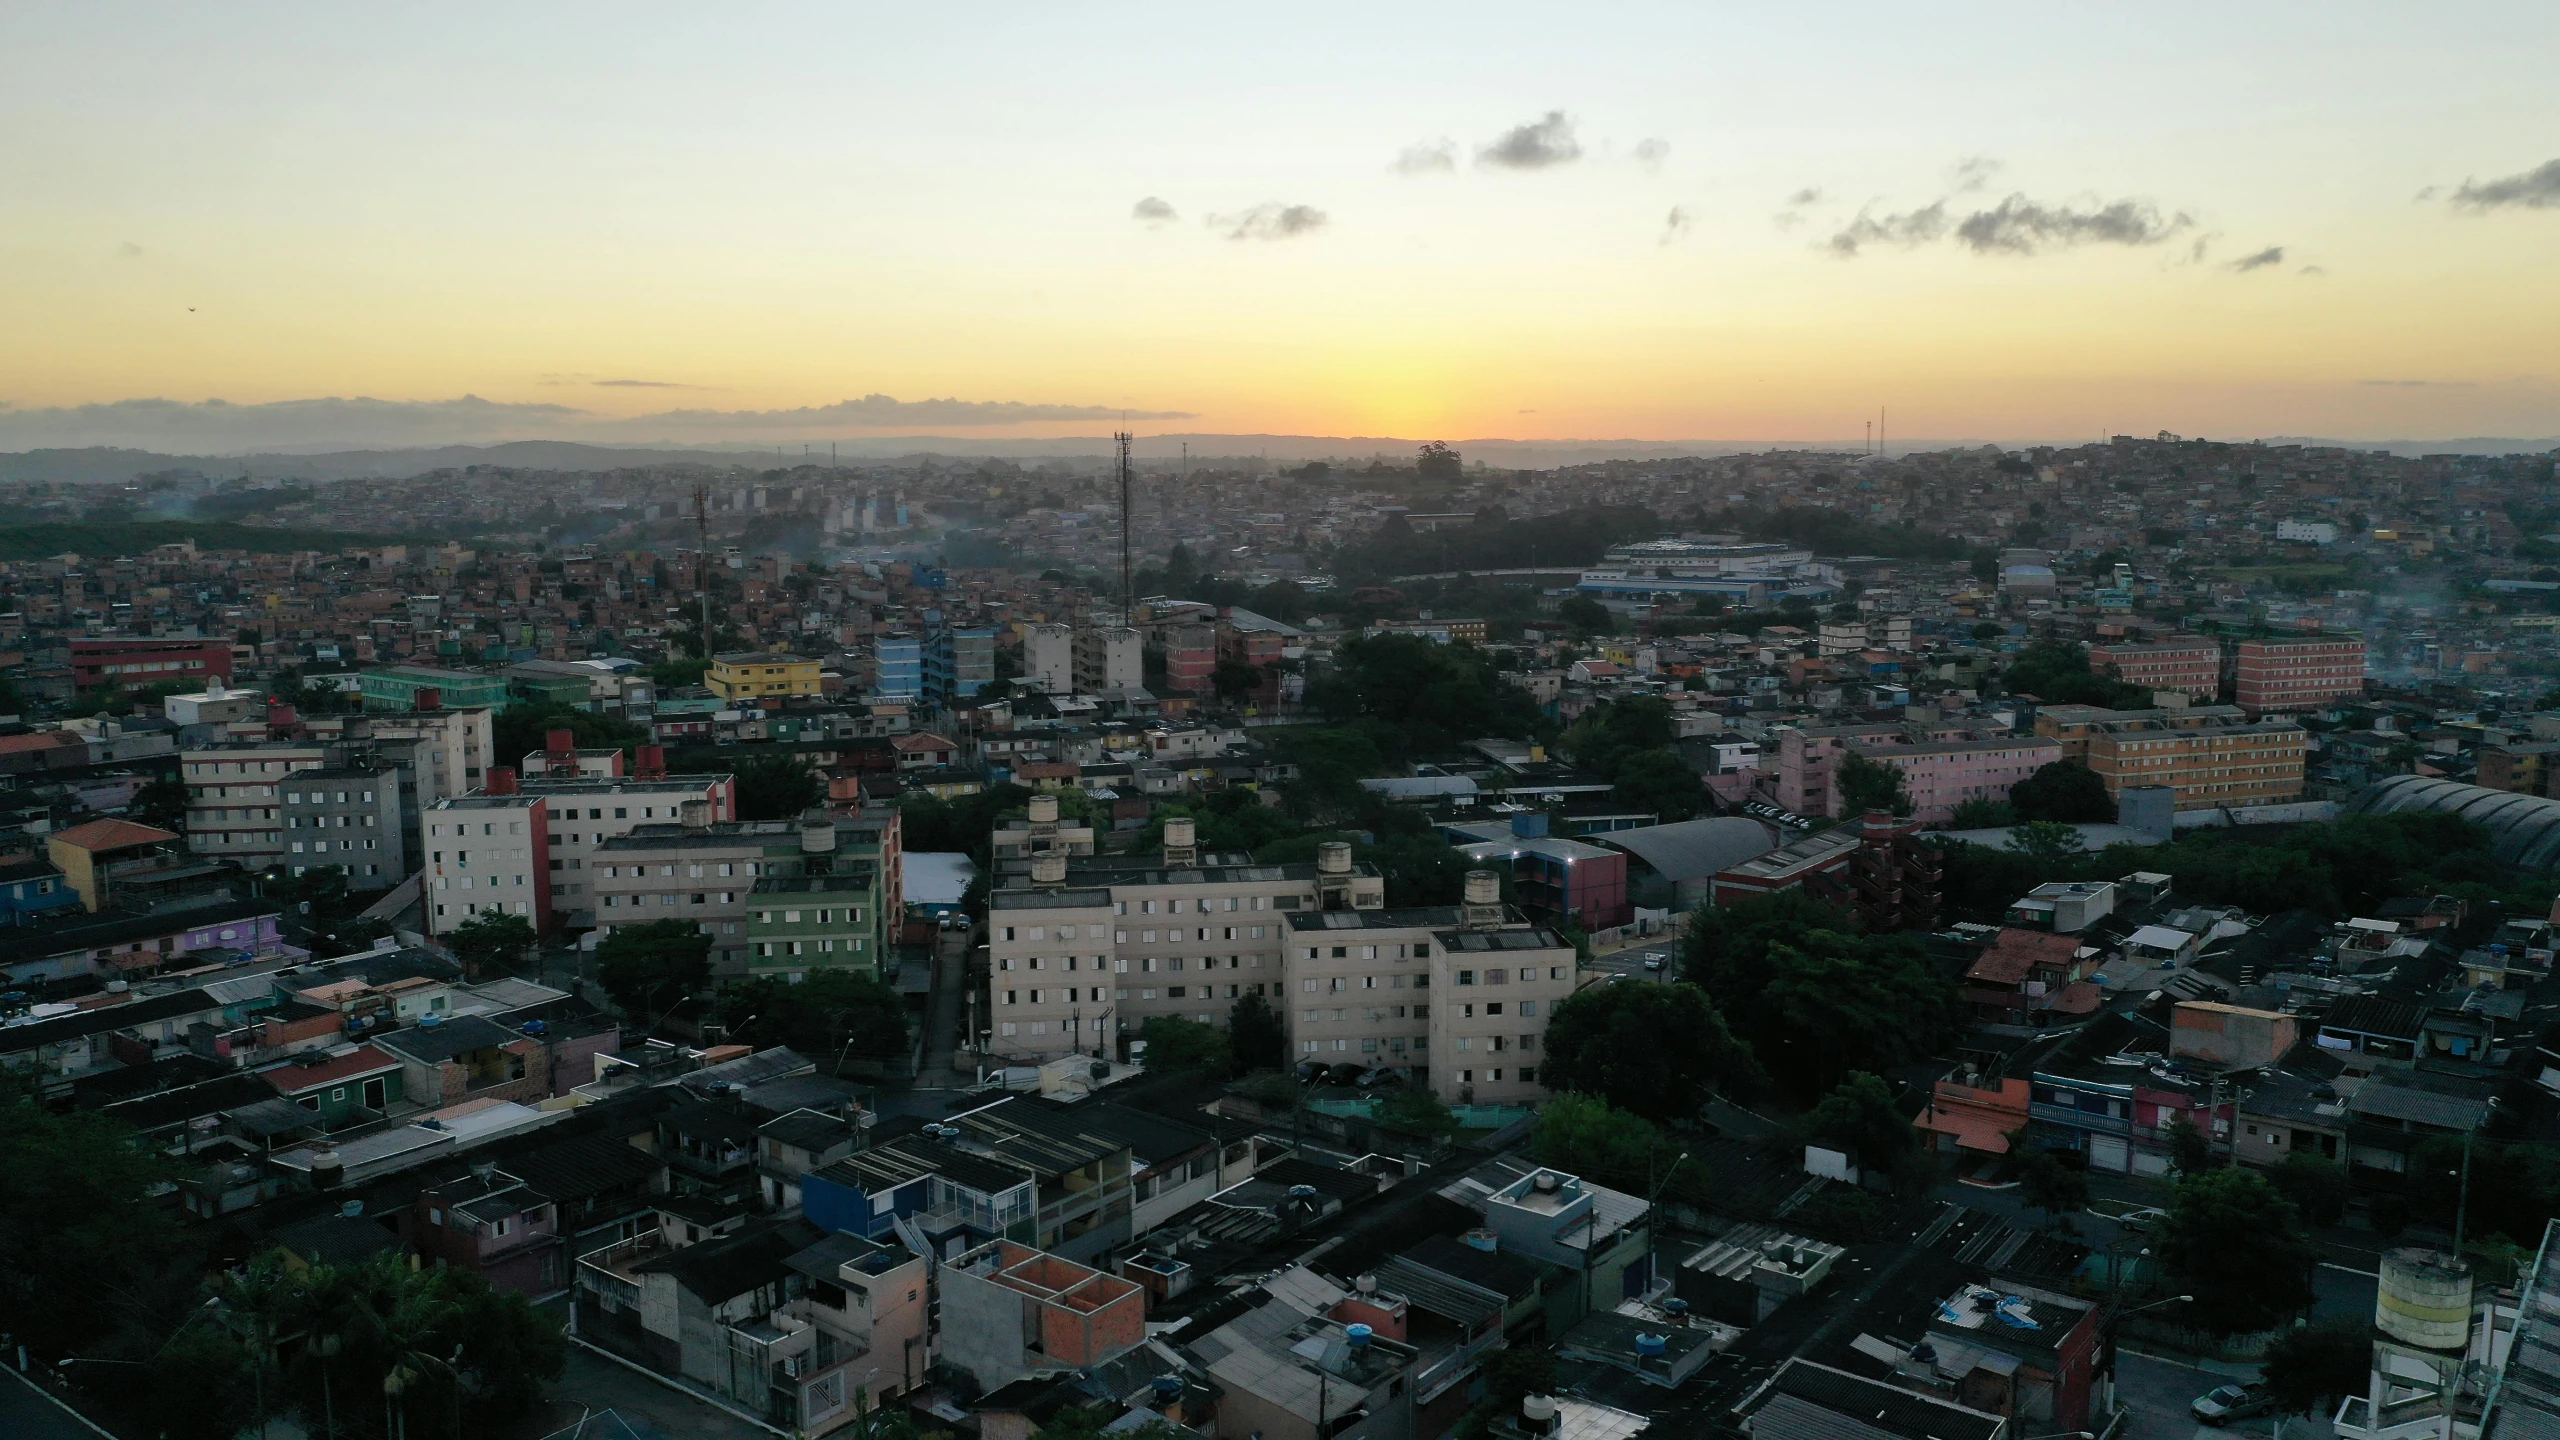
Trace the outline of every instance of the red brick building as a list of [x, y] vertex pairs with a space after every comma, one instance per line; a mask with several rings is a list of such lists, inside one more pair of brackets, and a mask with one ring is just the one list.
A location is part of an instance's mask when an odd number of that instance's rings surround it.
[[84, 691], [103, 686], [136, 687], [177, 679], [200, 686], [215, 679], [227, 683], [234, 673], [231, 641], [209, 640], [84, 638], [70, 641], [70, 661], [75, 689]]
[[2088, 653], [2091, 670], [2101, 672], [2112, 666], [2122, 681], [2154, 691], [2173, 691], [2197, 698], [2212, 698], [2219, 693], [2221, 662], [2220, 643], [2208, 638], [2188, 637], [2147, 644], [2127, 644], [2092, 647]]
[[2235, 703], [2251, 713], [2318, 708], [2336, 700], [2361, 697], [2366, 676], [2366, 648], [2362, 639], [2318, 638], [2246, 640], [2238, 646]]

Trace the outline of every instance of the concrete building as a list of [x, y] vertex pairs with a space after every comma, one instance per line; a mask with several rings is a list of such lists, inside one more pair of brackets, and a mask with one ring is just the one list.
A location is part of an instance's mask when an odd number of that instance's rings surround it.
[[2362, 639], [2319, 636], [2315, 638], [2244, 640], [2238, 644], [2235, 702], [2248, 713], [2287, 712], [2321, 708], [2336, 701], [2362, 697], [2366, 673], [2366, 646]]
[[596, 884], [592, 872], [601, 846], [639, 827], [681, 820], [692, 806], [706, 824], [735, 819], [735, 777], [725, 774], [687, 774], [655, 778], [497, 780], [492, 789], [503, 787], [549, 800], [552, 830], [549, 866], [553, 876], [552, 901], [570, 928], [587, 928], [596, 924]]
[[402, 811], [401, 778], [397, 767], [378, 764], [315, 767], [289, 774], [281, 784], [285, 855], [282, 863], [296, 876], [311, 868], [334, 865], [343, 868], [352, 890], [380, 890], [400, 882], [409, 872]]
[[171, 680], [228, 682], [233, 677], [233, 652], [231, 642], [211, 639], [166, 637], [162, 638], [72, 638], [68, 645], [73, 688], [84, 691], [101, 687], [134, 688]]
[[1145, 1294], [1136, 1283], [1008, 1240], [996, 1240], [944, 1262], [938, 1273], [943, 1363], [968, 1374], [984, 1392], [1021, 1380], [1101, 1366], [1136, 1348], [1146, 1339]]
[[1024, 683], [1045, 693], [1056, 695], [1071, 694], [1075, 688], [1074, 673], [1075, 633], [1072, 627], [1062, 624], [1034, 624], [1024, 627]]
[[471, 793], [485, 783], [486, 772], [495, 765], [492, 712], [486, 708], [458, 709], [440, 706], [431, 709], [378, 713], [364, 717], [364, 733], [381, 746], [407, 742], [417, 745], [414, 815], [442, 800]]
[[421, 882], [428, 933], [441, 936], [479, 914], [493, 911], [521, 916], [543, 933], [555, 929], [550, 868], [548, 800], [536, 795], [504, 794], [469, 796], [439, 802], [425, 817], [425, 853]]
[[2143, 644], [2092, 646], [2087, 653], [2091, 670], [2102, 673], [2112, 668], [2123, 682], [2156, 692], [2169, 691], [2207, 700], [2219, 693], [2222, 649], [2216, 640], [2198, 637]]
[[2098, 724], [2088, 734], [2088, 766], [2100, 776], [2111, 798], [2120, 800], [2127, 787], [2163, 786], [2173, 790], [2178, 811], [2290, 803], [2301, 798], [2309, 737], [2299, 726], [2272, 719], [2256, 723], [2175, 724], [2151, 719], [2127, 719]]
[[1286, 916], [1301, 911], [1375, 909], [1383, 904], [1384, 880], [1371, 868], [1352, 864], [1348, 845], [1326, 845], [1315, 865], [1260, 865], [1246, 856], [1199, 852], [1190, 820], [1169, 820], [1162, 857], [1097, 859], [1050, 853], [1033, 858], [1028, 875], [998, 876], [989, 903], [989, 1013], [982, 1025], [990, 1054], [1018, 1065], [1078, 1054], [1112, 1055], [1158, 1014], [1222, 1026], [1234, 1001], [1249, 992], [1277, 1000], [1285, 982]]
[[[1971, 800], [2006, 801], [2012, 786], [2061, 758], [2061, 745], [2051, 739], [2017, 737], [1991, 740], [1959, 740], [1912, 744], [1852, 739], [1848, 746], [1868, 758], [1900, 771], [1913, 805], [1910, 818], [1921, 824], [1944, 824], [1952, 820], [1958, 807]], [[1835, 790], [1830, 797], [1834, 806], [1842, 803]]]
[[1205, 695], [1210, 693], [1217, 660], [1216, 633], [1211, 625], [1194, 623], [1164, 626], [1161, 633], [1166, 665], [1166, 687], [1170, 693], [1186, 695]]
[[987, 627], [955, 627], [936, 631], [923, 656], [925, 693], [945, 707], [974, 701], [980, 688], [995, 681], [994, 630]]
[[1125, 627], [1109, 627], [1080, 631], [1074, 636], [1073, 661], [1074, 691], [1079, 694], [1094, 695], [1144, 684], [1144, 643], [1138, 630]]
[[494, 673], [450, 670], [424, 666], [400, 664], [369, 667], [360, 677], [366, 710], [397, 712], [423, 709], [492, 708], [508, 704], [506, 677]]
[[883, 698], [913, 700], [921, 697], [924, 686], [922, 644], [914, 637], [900, 631], [877, 637], [874, 643], [875, 674], [872, 689], [874, 694]]
[[775, 652], [739, 652], [715, 655], [702, 683], [714, 694], [733, 703], [742, 700], [780, 700], [821, 697], [820, 663], [815, 659]]
[[595, 894], [598, 939], [609, 936], [616, 927], [673, 919], [692, 922], [712, 937], [711, 960], [715, 976], [736, 977], [750, 973], [751, 954], [747, 930], [752, 894], [757, 880], [802, 873], [804, 856], [834, 843], [834, 826], [806, 827], [796, 822], [714, 822], [705, 810], [680, 823], [641, 824], [596, 846], [587, 872]]
[[750, 975], [799, 983], [815, 972], [830, 969], [862, 969], [886, 978], [887, 954], [879, 945], [881, 896], [878, 870], [866, 862], [842, 862], [828, 874], [762, 878], [752, 885], [746, 932]]
[[180, 776], [188, 791], [186, 826], [190, 851], [207, 858], [232, 862], [253, 873], [283, 862], [288, 854], [282, 812], [283, 781], [297, 772], [321, 768], [329, 762], [329, 750], [321, 744], [274, 744], [213, 747], [180, 752]]

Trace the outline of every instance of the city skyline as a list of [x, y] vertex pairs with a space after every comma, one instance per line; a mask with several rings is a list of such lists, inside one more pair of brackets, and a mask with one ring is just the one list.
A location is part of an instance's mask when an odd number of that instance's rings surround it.
[[2547, 265], [2560, 224], [2560, 149], [2536, 62], [2560, 36], [2548, 10], [2481, 5], [2468, 25], [2360, 6], [2313, 35], [2288, 14], [2150, 10], [2138, 22], [1990, 8], [1927, 22], [1875, 7], [1808, 18], [1628, 7], [1565, 34], [1541, 11], [1482, 10], [1464, 31], [1412, 14], [1311, 10], [1288, 28], [1165, 11], [1003, 15], [998, 37], [933, 16], [548, 12], [506, 24], [266, 10], [32, 15], [0, 66], [0, 125], [41, 142], [7, 148], [0, 324], [26, 340], [0, 359], [0, 448], [103, 443], [237, 449], [559, 438], [700, 444], [903, 434], [1021, 437], [1143, 431], [1856, 443], [1881, 404], [1894, 436], [2068, 441], [2112, 433], [2415, 439], [2560, 433], [2560, 290]]

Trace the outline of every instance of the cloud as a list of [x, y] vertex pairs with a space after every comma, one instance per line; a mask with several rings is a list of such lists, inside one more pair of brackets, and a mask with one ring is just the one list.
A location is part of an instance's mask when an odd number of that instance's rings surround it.
[[1408, 176], [1453, 172], [1456, 168], [1456, 146], [1454, 140], [1443, 138], [1415, 143], [1404, 148], [1390, 166], [1391, 172]]
[[1792, 229], [1806, 222], [1805, 209], [1818, 203], [1823, 199], [1823, 192], [1817, 187], [1806, 187], [1793, 193], [1786, 198], [1780, 210], [1773, 218], [1775, 225], [1782, 230]]
[[2474, 388], [2474, 382], [2451, 382], [2420, 379], [2367, 379], [2356, 382], [2359, 386], [2394, 388]]
[[2128, 199], [2115, 201], [2091, 210], [2042, 205], [2015, 193], [1990, 210], [1974, 212], [1955, 228], [1958, 240], [1980, 254], [2030, 255], [2053, 249], [2098, 243], [2138, 246], [2156, 244], [2194, 225], [2192, 218], [2182, 213], [2164, 219], [2150, 202]]
[[1573, 122], [1559, 109], [1533, 122], [1519, 124], [1476, 152], [1477, 165], [1535, 171], [1571, 163], [1581, 158], [1582, 149], [1575, 135]]
[[1634, 158], [1649, 171], [1656, 171], [1667, 158], [1671, 148], [1668, 141], [1660, 138], [1646, 138], [1638, 142], [1633, 148]]
[[117, 248], [116, 253], [119, 258], [128, 259], [140, 258], [145, 252], [138, 244], [130, 241], [124, 241]]
[[2285, 246], [2275, 245], [2242, 257], [2229, 263], [2228, 267], [2236, 273], [2246, 274], [2261, 269], [2282, 265], [2286, 256]]
[[1300, 204], [1283, 205], [1275, 202], [1258, 205], [1238, 214], [1207, 216], [1206, 224], [1231, 240], [1283, 240], [1313, 233], [1329, 223], [1328, 214], [1311, 206]]
[[1823, 198], [1823, 191], [1817, 187], [1807, 187], [1791, 194], [1785, 203], [1788, 207], [1799, 208], [1819, 203]]
[[682, 382], [671, 382], [626, 378], [612, 378], [592, 381], [593, 385], [606, 388], [651, 388], [694, 389], [699, 387]]
[[1148, 196], [1135, 203], [1131, 213], [1133, 219], [1154, 226], [1168, 224], [1178, 220], [1178, 213], [1172, 205], [1159, 197]]
[[2328, 272], [2325, 267], [2315, 264], [2303, 266], [2298, 272], [2299, 276], [2310, 277], [2325, 276]]
[[1955, 193], [1971, 193], [1983, 190], [2004, 167], [2003, 162], [1986, 156], [1974, 155], [1961, 158], [1948, 172], [1948, 184]]
[[2450, 202], [2454, 208], [2478, 213], [2504, 208], [2560, 209], [2560, 159], [2554, 159], [2526, 172], [2478, 183], [2467, 180], [2453, 192]]
[[1948, 222], [1944, 200], [1918, 210], [1877, 216], [1865, 210], [1826, 242], [1826, 248], [1839, 258], [1856, 258], [1868, 245], [1885, 244], [1909, 248], [1936, 241], [1946, 234]]
[[1668, 245], [1688, 232], [1693, 224], [1693, 219], [1684, 207], [1675, 206], [1669, 212], [1658, 241], [1662, 245]]

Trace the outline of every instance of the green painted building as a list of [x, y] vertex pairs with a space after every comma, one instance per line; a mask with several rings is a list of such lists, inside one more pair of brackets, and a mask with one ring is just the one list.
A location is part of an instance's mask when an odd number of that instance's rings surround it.
[[365, 708], [372, 711], [413, 711], [421, 691], [436, 690], [440, 709], [502, 707], [508, 703], [508, 685], [503, 675], [401, 664], [370, 667], [360, 677]]
[[404, 1068], [396, 1058], [370, 1046], [359, 1046], [342, 1053], [309, 1052], [289, 1062], [259, 1072], [284, 1099], [316, 1112], [322, 1124], [332, 1129], [353, 1121], [377, 1119], [405, 1101]]
[[747, 930], [749, 973], [759, 978], [779, 978], [796, 982], [819, 970], [860, 968], [886, 979], [881, 938], [879, 869], [859, 861], [837, 860], [831, 873], [759, 879], [749, 898]]

